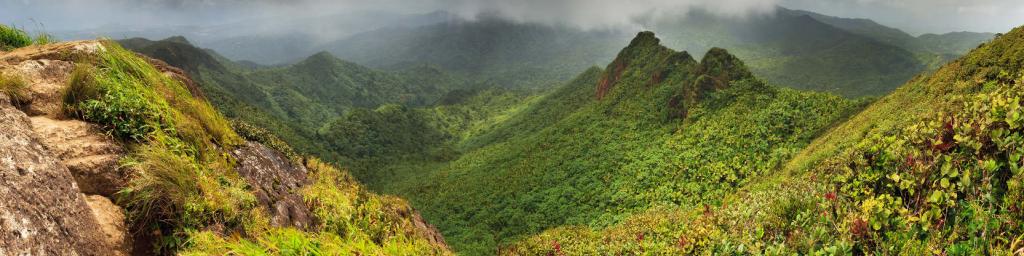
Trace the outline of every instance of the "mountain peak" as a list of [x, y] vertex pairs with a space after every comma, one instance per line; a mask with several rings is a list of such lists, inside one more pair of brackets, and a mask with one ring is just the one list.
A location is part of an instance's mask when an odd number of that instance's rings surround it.
[[321, 51], [309, 56], [295, 65], [298, 66], [337, 66], [340, 59], [336, 57], [331, 53], [326, 51]]
[[327, 51], [321, 51], [314, 54], [307, 58], [308, 59], [329, 59], [334, 60], [332, 59], [338, 59], [333, 54]]
[[705, 74], [716, 77], [723, 81], [741, 80], [747, 78], [752, 78], [753, 76], [742, 60], [722, 48], [714, 47], [707, 52], [701, 61], [701, 65], [704, 69]]
[[165, 39], [159, 41], [171, 42], [185, 44], [190, 45], [194, 45], [188, 40], [184, 36], [179, 35], [175, 36], [172, 36]]
[[650, 31], [643, 31], [638, 33], [636, 37], [634, 37], [628, 47], [633, 48], [631, 47], [646, 46], [651, 46], [660, 45], [660, 40], [656, 37], [654, 32]]

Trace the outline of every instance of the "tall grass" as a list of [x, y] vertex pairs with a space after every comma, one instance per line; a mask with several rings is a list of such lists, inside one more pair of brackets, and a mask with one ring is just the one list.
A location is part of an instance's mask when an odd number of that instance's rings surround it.
[[0, 25], [0, 50], [9, 50], [22, 47], [28, 46], [33, 43], [33, 39], [29, 34], [22, 30], [9, 26], [4, 25]]
[[32, 45], [34, 44], [41, 45], [57, 42], [57, 39], [52, 35], [45, 33], [38, 33], [34, 38], [28, 33], [23, 30], [10, 26], [0, 24], [0, 49], [5, 51]]
[[19, 106], [25, 104], [29, 100], [29, 96], [27, 94], [27, 84], [20, 76], [0, 73], [0, 93], [5, 94], [10, 99], [12, 104]]
[[62, 108], [65, 113], [74, 116], [80, 116], [85, 115], [78, 108], [78, 103], [88, 100], [93, 100], [98, 99], [101, 95], [97, 84], [94, 75], [96, 71], [95, 67], [91, 65], [77, 65], [72, 74], [67, 85], [62, 94]]
[[228, 121], [208, 103], [192, 96], [182, 83], [163, 74], [144, 59], [108, 40], [104, 45], [106, 50], [75, 69], [63, 94], [63, 102], [65, 114], [99, 124], [112, 134], [128, 143], [132, 150], [121, 164], [133, 171], [133, 176], [127, 187], [118, 194], [119, 203], [129, 209], [129, 215], [138, 228], [159, 229], [165, 236], [156, 247], [161, 251], [173, 251], [185, 244], [189, 231], [217, 224], [231, 230], [239, 230], [254, 211], [255, 200], [243, 178], [233, 170], [234, 159], [223, 152], [242, 143], [242, 139], [232, 130]]

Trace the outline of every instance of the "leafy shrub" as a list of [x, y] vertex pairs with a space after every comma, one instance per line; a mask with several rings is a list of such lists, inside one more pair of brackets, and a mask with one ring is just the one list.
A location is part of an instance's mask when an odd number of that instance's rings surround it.
[[[852, 201], [852, 206], [861, 209], [849, 218], [855, 221], [866, 221], [871, 229], [862, 237], [854, 237], [863, 250], [884, 252], [886, 245], [905, 243], [910, 240], [938, 250], [968, 254], [994, 254], [1009, 244], [1003, 239], [1008, 234], [1018, 234], [1024, 230], [1021, 211], [1021, 167], [1024, 161], [1018, 150], [1024, 147], [1024, 112], [1021, 89], [1024, 84], [1018, 79], [1011, 85], [996, 86], [996, 91], [967, 98], [960, 111], [953, 114], [941, 114], [906, 128], [870, 136], [839, 158], [826, 163], [824, 170], [835, 173], [834, 184], [836, 191]], [[907, 234], [905, 238], [891, 234]]]
[[313, 184], [302, 191], [307, 202], [312, 208], [318, 219], [323, 222], [317, 230], [305, 232], [290, 228], [271, 228], [267, 219], [256, 216], [251, 217], [245, 226], [250, 238], [232, 237], [223, 237], [210, 232], [190, 232], [190, 242], [181, 255], [219, 255], [230, 254], [255, 255], [449, 255], [447, 251], [432, 244], [424, 238], [416, 234], [408, 216], [396, 215], [387, 209], [408, 208], [407, 204], [402, 201], [374, 195], [363, 190], [348, 174], [314, 158], [306, 160], [307, 167], [311, 172]]

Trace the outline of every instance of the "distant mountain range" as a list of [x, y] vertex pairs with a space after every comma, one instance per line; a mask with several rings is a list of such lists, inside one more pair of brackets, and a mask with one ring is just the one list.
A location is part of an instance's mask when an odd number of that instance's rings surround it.
[[[190, 30], [176, 30], [201, 46], [212, 49], [230, 59], [266, 65], [294, 63], [318, 52], [327, 51], [343, 59], [374, 68], [396, 70], [423, 64], [436, 65], [444, 70], [471, 80], [493, 83], [510, 88], [549, 88], [569, 79], [585, 69], [609, 61], [621, 45], [627, 42], [636, 31], [624, 29], [584, 30], [571, 27], [515, 22], [493, 16], [483, 16], [468, 21], [443, 11], [419, 15], [382, 14], [378, 23], [336, 27], [339, 32], [315, 34], [307, 31], [331, 30], [325, 24], [343, 24], [358, 17], [310, 17], [289, 19], [272, 27], [306, 24], [318, 24], [314, 28], [286, 33], [261, 33], [259, 21], [240, 23], [240, 30], [230, 26]], [[720, 17], [696, 10], [683, 17], [649, 22], [643, 26], [660, 34], [667, 46], [699, 55], [713, 47], [727, 48], [746, 61], [754, 73], [772, 83], [803, 89], [831, 92], [850, 97], [883, 95], [921, 71], [932, 69], [992, 38], [993, 34], [962, 32], [939, 35], [929, 34], [915, 37], [894, 28], [887, 27], [866, 19], [848, 19], [779, 7], [774, 13], [742, 19]], [[153, 38], [152, 34], [161, 32], [149, 31], [141, 36]]]

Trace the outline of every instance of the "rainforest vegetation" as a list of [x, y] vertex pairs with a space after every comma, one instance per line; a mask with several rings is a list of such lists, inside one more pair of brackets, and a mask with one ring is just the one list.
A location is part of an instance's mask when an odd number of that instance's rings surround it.
[[[1010, 255], [1024, 252], [1024, 205], [1022, 87], [1024, 83], [1024, 28], [1003, 34], [965, 33], [914, 35], [864, 19], [849, 19], [777, 7], [776, 14], [735, 21], [695, 10], [682, 18], [651, 22], [649, 31], [582, 30], [489, 17], [369, 31], [326, 44], [323, 51], [278, 66], [236, 61], [195, 45], [186, 38], [105, 40], [105, 53], [78, 62], [63, 100], [66, 114], [96, 124], [131, 148], [125, 167], [147, 170], [118, 195], [135, 221], [160, 234], [157, 252], [186, 254], [393, 255], [690, 255], [694, 254], [935, 255]], [[225, 152], [244, 146], [248, 141], [263, 143], [309, 171], [310, 184], [299, 191], [319, 222], [315, 229], [272, 226], [248, 183], [229, 168], [237, 160]], [[9, 50], [49, 42], [45, 35], [34, 38], [16, 28], [0, 27], [0, 47]], [[197, 83], [190, 85], [168, 78], [131, 50], [181, 69]], [[417, 230], [419, 216], [437, 228], [450, 248], [439, 246]], [[24, 83], [0, 76], [0, 92], [13, 95]], [[215, 224], [238, 235], [207, 229]]]

